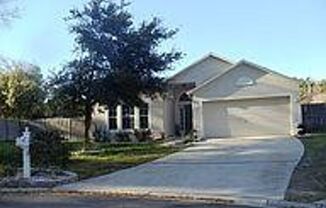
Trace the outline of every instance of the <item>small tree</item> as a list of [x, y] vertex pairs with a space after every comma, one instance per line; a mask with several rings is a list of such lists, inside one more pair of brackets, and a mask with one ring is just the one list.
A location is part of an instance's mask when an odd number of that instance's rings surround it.
[[173, 63], [181, 58], [181, 53], [173, 50], [166, 52], [161, 52], [160, 47], [162, 42], [171, 38], [176, 34], [177, 30], [164, 28], [161, 22], [158, 18], [153, 18], [151, 21], [143, 22], [138, 26], [135, 25], [133, 17], [127, 10], [128, 4], [122, 3], [119, 5], [107, 0], [92, 0], [81, 10], [71, 10], [71, 14], [67, 20], [71, 23], [70, 28], [71, 33], [75, 35], [75, 39], [76, 45], [75, 50], [76, 58], [72, 61], [60, 72], [54, 80], [54, 83], [57, 90], [64, 94], [71, 105], [82, 106], [83, 115], [85, 116], [85, 137], [87, 142], [89, 138], [89, 131], [91, 124], [94, 105], [98, 103], [103, 105], [114, 106], [119, 103], [126, 103], [132, 105], [138, 105], [142, 102], [139, 97], [141, 94], [153, 96], [154, 94], [163, 90], [163, 79], [160, 75], [161, 72], [171, 69]]
[[0, 70], [0, 117], [6, 118], [29, 119], [43, 116], [42, 115], [42, 108], [45, 97], [44, 91], [42, 87], [42, 77], [41, 73], [40, 68], [29, 64], [21, 63], [12, 63], [11, 65], [7, 65], [5, 69]]

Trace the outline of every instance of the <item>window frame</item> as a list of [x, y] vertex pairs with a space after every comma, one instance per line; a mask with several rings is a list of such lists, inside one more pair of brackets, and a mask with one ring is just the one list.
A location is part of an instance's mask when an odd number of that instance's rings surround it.
[[[118, 130], [118, 113], [117, 106], [113, 107], [109, 107], [108, 112], [108, 129], [111, 130]], [[115, 124], [113, 129], [112, 127], [111, 122], [111, 120], [115, 120]], [[111, 113], [114, 112], [114, 114]]]
[[[139, 107], [139, 128], [141, 129], [145, 129], [143, 130], [149, 129], [149, 106], [147, 103]], [[146, 119], [146, 124], [147, 125], [143, 126], [142, 119], [146, 118], [144, 119]], [[146, 113], [143, 113], [143, 111], [144, 109]]]
[[[125, 130], [130, 130], [135, 128], [135, 111], [134, 107], [131, 107], [127, 105], [123, 105], [121, 106], [122, 114], [122, 118], [121, 116], [122, 122], [122, 129]], [[127, 108], [129, 109], [127, 113], [125, 113], [125, 109]], [[125, 121], [128, 121], [129, 125], [127, 127]]]

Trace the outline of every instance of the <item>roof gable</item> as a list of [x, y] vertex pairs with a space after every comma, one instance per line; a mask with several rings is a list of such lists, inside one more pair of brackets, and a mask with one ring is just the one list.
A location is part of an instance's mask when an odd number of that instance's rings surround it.
[[234, 64], [225, 59], [218, 56], [212, 54], [208, 54], [202, 58], [185, 68], [173, 76], [168, 79], [167, 81], [171, 83], [177, 83], [192, 82], [196, 83], [197, 86], [201, 84], [212, 77], [213, 76], [224, 73], [224, 71], [228, 68]]
[[277, 94], [290, 94], [298, 92], [298, 83], [292, 79], [278, 74], [271, 71], [262, 69], [245, 61], [242, 61], [234, 66], [229, 68], [226, 72], [219, 76], [211, 79], [194, 89], [189, 92], [197, 97], [205, 99], [222, 98], [228, 98], [245, 97], [256, 96], [260, 97], [271, 96]]
[[188, 92], [191, 94], [195, 93], [196, 92], [207, 85], [208, 85], [212, 82], [218, 79], [221, 79], [225, 74], [230, 73], [230, 71], [234, 70], [241, 66], [248, 66], [259, 71], [267, 73], [271, 75], [284, 81], [286, 81], [290, 82], [296, 86], [299, 82], [300, 81], [294, 78], [291, 78], [285, 75], [281, 74], [277, 72], [267, 68], [251, 62], [246, 60], [241, 60], [236, 64], [229, 67], [224, 73], [216, 75], [202, 83], [202, 84], [197, 86], [197, 87], [190, 91]]

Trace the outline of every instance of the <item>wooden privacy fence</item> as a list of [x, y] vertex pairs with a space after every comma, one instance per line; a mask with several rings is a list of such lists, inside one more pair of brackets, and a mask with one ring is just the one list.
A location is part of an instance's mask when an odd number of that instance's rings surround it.
[[69, 139], [76, 139], [83, 138], [84, 136], [84, 123], [82, 118], [49, 118], [45, 119], [39, 119], [32, 122], [37, 123], [42, 126], [46, 129], [59, 131], [60, 132], [62, 136], [64, 136]]
[[303, 125], [309, 133], [326, 133], [326, 103], [322, 103], [324, 104], [304, 104], [301, 106], [302, 112]]
[[9, 140], [13, 140], [20, 135], [25, 126], [29, 126], [58, 131], [61, 135], [67, 138], [72, 140], [79, 139], [84, 137], [84, 123], [82, 118], [49, 118], [45, 119], [39, 119], [30, 121], [24, 120], [20, 120], [0, 119], [0, 141]]

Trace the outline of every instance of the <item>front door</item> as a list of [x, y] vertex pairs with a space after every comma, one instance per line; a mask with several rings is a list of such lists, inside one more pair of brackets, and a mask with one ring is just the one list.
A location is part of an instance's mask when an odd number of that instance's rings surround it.
[[179, 124], [180, 122], [180, 126], [181, 134], [185, 135], [189, 133], [192, 129], [192, 105], [190, 104], [183, 104], [179, 106], [180, 119]]

